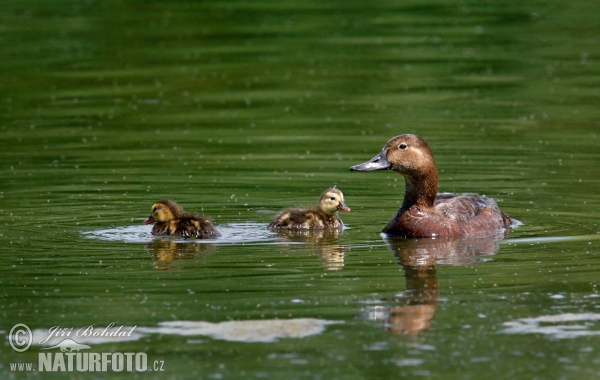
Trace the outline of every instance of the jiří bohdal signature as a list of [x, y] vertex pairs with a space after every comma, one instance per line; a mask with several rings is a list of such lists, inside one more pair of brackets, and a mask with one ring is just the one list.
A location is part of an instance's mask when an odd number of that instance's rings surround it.
[[[80, 328], [76, 330], [71, 327], [54, 326], [48, 329], [49, 334], [46, 338], [39, 341], [39, 344], [44, 344], [53, 338], [93, 337], [131, 337], [137, 325], [126, 328], [122, 325], [115, 328], [115, 323], [111, 323], [103, 328], [97, 328], [95, 324]], [[91, 347], [81, 347], [81, 349], [86, 349]], [[70, 339], [73, 343], [79, 344], [73, 340]], [[62, 348], [54, 346], [50, 348]]]

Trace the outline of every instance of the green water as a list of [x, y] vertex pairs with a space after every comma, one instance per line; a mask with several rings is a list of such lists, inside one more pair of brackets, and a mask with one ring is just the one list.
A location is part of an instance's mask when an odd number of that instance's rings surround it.
[[[38, 362], [39, 344], [22, 353], [14, 352], [7, 339], [13, 324], [25, 323], [38, 334], [53, 327], [134, 326], [140, 334], [129, 340], [80, 341], [96, 352], [146, 352], [149, 362], [162, 361], [164, 372], [134, 373], [138, 378], [336, 378], [555, 379], [600, 377], [599, 214], [600, 162], [599, 5], [593, 2], [504, 1], [319, 2], [3, 1], [0, 22], [0, 326], [5, 344], [0, 345], [1, 378], [128, 377], [127, 372], [87, 373], [15, 372], [9, 363]], [[481, 193], [497, 199], [504, 212], [523, 223], [507, 239], [478, 241], [386, 241], [379, 233], [400, 206], [404, 183], [394, 172], [350, 173], [348, 167], [371, 159], [391, 136], [415, 132], [430, 142], [440, 170], [440, 191]], [[340, 234], [280, 235], [265, 231], [275, 212], [284, 207], [315, 203], [322, 190], [334, 185], [341, 189], [352, 212], [341, 215], [348, 228]], [[170, 196], [190, 211], [202, 211], [216, 222], [224, 237], [207, 243], [153, 238], [142, 224], [155, 200]], [[241, 321], [253, 332], [263, 320], [274, 335], [268, 342], [228, 330], [220, 335], [212, 331], [226, 321]], [[292, 333], [278, 323], [308, 322]], [[215, 323], [201, 332], [198, 322]]]

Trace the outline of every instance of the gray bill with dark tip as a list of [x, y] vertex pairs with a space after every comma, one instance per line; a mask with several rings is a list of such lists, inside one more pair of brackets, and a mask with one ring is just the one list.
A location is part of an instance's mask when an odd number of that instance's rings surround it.
[[350, 167], [350, 171], [369, 171], [384, 170], [391, 169], [391, 163], [389, 163], [386, 157], [387, 153], [387, 149], [385, 147], [382, 151], [370, 160], [364, 163]]

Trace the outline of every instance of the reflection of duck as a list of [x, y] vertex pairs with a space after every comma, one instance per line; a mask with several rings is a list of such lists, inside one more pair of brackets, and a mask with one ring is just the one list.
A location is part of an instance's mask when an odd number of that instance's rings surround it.
[[221, 235], [212, 224], [210, 220], [195, 213], [185, 213], [181, 207], [175, 202], [169, 199], [162, 199], [153, 204], [151, 216], [143, 222], [146, 224], [151, 224], [156, 222], [152, 230], [152, 235], [166, 235], [201, 238], [213, 238]]
[[210, 254], [214, 249], [214, 245], [205, 243], [196, 243], [192, 241], [183, 242], [164, 239], [158, 239], [153, 241], [145, 246], [152, 253], [154, 265], [157, 269], [164, 270], [172, 269], [176, 268], [174, 264], [177, 260], [194, 259], [201, 258]]
[[268, 229], [293, 229], [297, 230], [312, 229], [337, 228], [343, 228], [343, 224], [337, 213], [339, 210], [347, 212], [351, 210], [345, 205], [343, 195], [341, 191], [335, 188], [331, 188], [324, 191], [319, 200], [317, 207], [307, 208], [291, 208], [281, 211], [269, 225]]
[[490, 235], [470, 237], [465, 237], [425, 239], [414, 239], [388, 238], [384, 239], [397, 258], [404, 267], [413, 267], [432, 266], [436, 264], [443, 264], [457, 266], [473, 264], [485, 260], [479, 256], [494, 254], [499, 248], [498, 242], [506, 236], [503, 232]]
[[436, 276], [435, 264], [464, 265], [473, 264], [480, 260], [479, 255], [493, 255], [498, 249], [498, 242], [505, 236], [501, 233], [488, 236], [457, 238], [431, 239], [385, 239], [388, 246], [399, 260], [399, 264], [403, 266], [406, 285], [406, 292], [404, 292], [405, 304], [394, 306], [377, 306], [362, 312], [364, 318], [381, 321], [387, 330], [396, 335], [418, 335], [428, 330], [431, 326], [436, 315], [436, 309], [440, 293], [439, 281]]
[[388, 331], [396, 335], [417, 335], [429, 330], [436, 315], [436, 310], [439, 297], [439, 281], [435, 275], [436, 271], [433, 266], [413, 267], [405, 267], [406, 288], [408, 300], [406, 305], [390, 307], [390, 316], [387, 322], [388, 327]]
[[277, 234], [281, 237], [284, 242], [295, 243], [308, 243], [311, 248], [317, 249], [324, 266], [328, 270], [339, 270], [343, 268], [345, 252], [348, 248], [339, 244], [339, 237], [343, 231], [336, 229], [306, 229], [304, 230], [277, 230]]
[[489, 233], [508, 229], [516, 222], [499, 209], [494, 199], [472, 194], [438, 194], [438, 172], [432, 152], [426, 141], [419, 136], [410, 134], [403, 134], [390, 139], [378, 155], [363, 164], [352, 166], [350, 171], [371, 171], [392, 169], [405, 177], [405, 197], [402, 205], [397, 214], [382, 231], [387, 234], [410, 237], [459, 236]]

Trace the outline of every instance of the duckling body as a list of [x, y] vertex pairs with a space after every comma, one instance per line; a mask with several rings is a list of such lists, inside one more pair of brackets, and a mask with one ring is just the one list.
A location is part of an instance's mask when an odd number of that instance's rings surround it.
[[351, 171], [393, 170], [404, 176], [406, 184], [404, 201], [399, 211], [383, 230], [385, 234], [409, 237], [446, 237], [474, 235], [492, 233], [510, 228], [516, 222], [499, 209], [494, 199], [474, 194], [462, 194], [438, 193], [438, 172], [432, 152], [426, 141], [417, 135], [406, 134], [391, 138], [378, 155], [363, 164], [352, 166]]
[[200, 238], [212, 238], [219, 237], [220, 234], [209, 219], [198, 214], [194, 213], [185, 213], [181, 207], [175, 202], [169, 199], [163, 199], [156, 202], [152, 207], [152, 213], [149, 218], [144, 221], [144, 224], [155, 224], [152, 230], [152, 235], [159, 236], [165, 235]]
[[336, 213], [339, 211], [349, 212], [350, 208], [345, 205], [343, 195], [341, 191], [335, 188], [331, 188], [324, 191], [321, 196], [317, 207], [303, 208], [290, 208], [282, 210], [268, 226], [269, 229], [293, 229], [297, 230], [310, 229], [339, 229], [343, 228], [343, 223]]
[[343, 227], [343, 223], [337, 215], [328, 215], [316, 208], [294, 208], [281, 211], [269, 225], [268, 228], [295, 229], [317, 229], [334, 228], [338, 229]]

